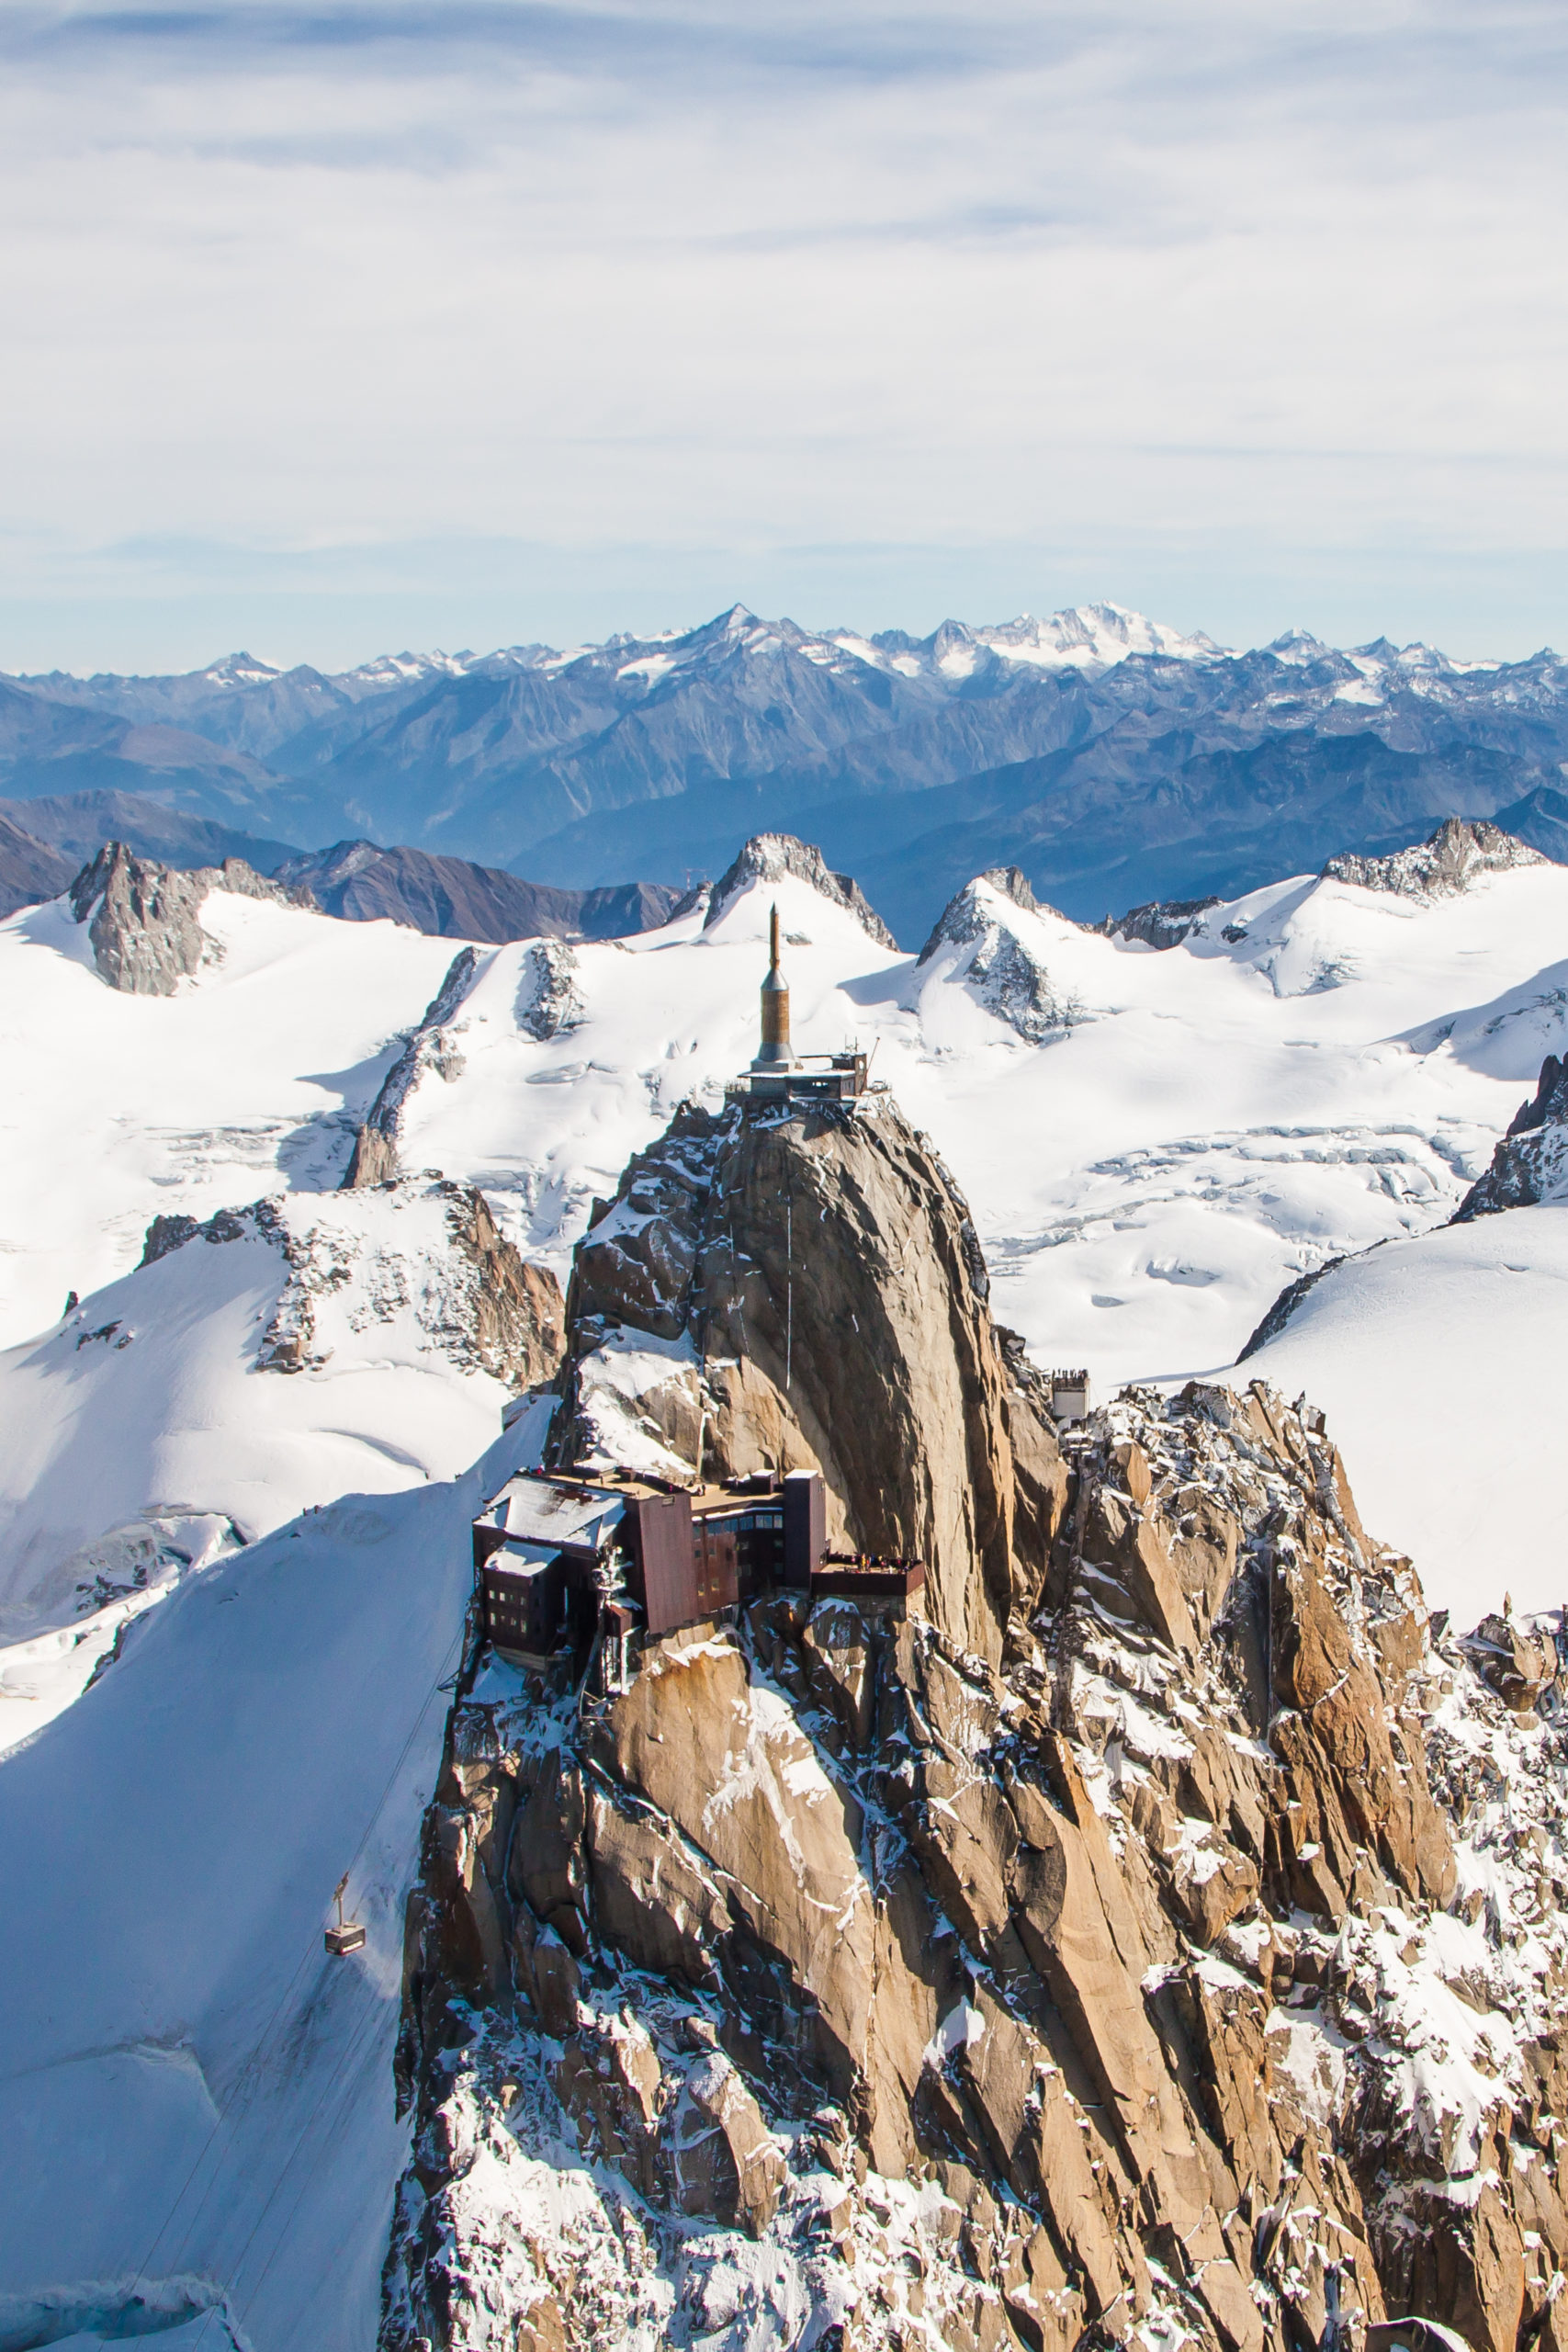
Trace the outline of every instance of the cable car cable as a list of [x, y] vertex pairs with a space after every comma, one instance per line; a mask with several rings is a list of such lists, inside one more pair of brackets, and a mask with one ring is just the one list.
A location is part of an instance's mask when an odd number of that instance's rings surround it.
[[[236, 2078], [234, 2098], [226, 2109], [219, 2111], [131, 2280], [131, 2292], [150, 2278], [152, 2259], [226, 2123], [236, 2128], [244, 2120], [259, 2086], [262, 2059], [267, 2055], [281, 2021], [309, 1968], [315, 1951], [315, 1931]], [[434, 1697], [457, 1656], [459, 1664], [468, 1631], [466, 1614], [423, 1698], [351, 1860], [350, 1875], [362, 1856]], [[221, 2155], [171, 2258], [177, 2267], [221, 2175]]]

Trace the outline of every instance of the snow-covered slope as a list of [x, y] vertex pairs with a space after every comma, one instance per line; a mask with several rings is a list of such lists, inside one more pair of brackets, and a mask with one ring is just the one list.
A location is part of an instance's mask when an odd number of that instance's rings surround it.
[[1324, 1407], [1352, 1465], [1366, 1523], [1416, 1559], [1430, 1605], [1449, 1608], [1462, 1628], [1509, 1593], [1519, 1611], [1556, 1610], [1568, 1601], [1568, 1497], [1561, 1475], [1562, 1433], [1568, 1423], [1568, 1204], [1524, 1207], [1383, 1246], [1325, 1274], [1307, 1293], [1278, 1338], [1261, 1347], [1240, 1370]]
[[[769, 906], [780, 904], [797, 1044], [825, 1051], [856, 1035], [969, 1193], [1006, 1318], [1050, 1360], [1089, 1363], [1101, 1383], [1228, 1363], [1284, 1284], [1336, 1255], [1430, 1228], [1451, 1214], [1564, 1031], [1568, 870], [1542, 864], [1479, 874], [1457, 895], [1435, 899], [1304, 876], [1209, 910], [1183, 944], [1164, 953], [1089, 933], [982, 878], [919, 962], [876, 943], [849, 908], [786, 871], [633, 940], [556, 947], [544, 1009], [539, 947], [524, 942], [479, 951], [471, 984], [400, 1107], [400, 1164], [479, 1184], [511, 1239], [562, 1272], [592, 1204], [688, 1094], [713, 1102], [752, 1049]], [[0, 925], [0, 997], [9, 1035], [11, 1146], [0, 1169], [8, 1339], [51, 1325], [68, 1286], [87, 1290], [130, 1269], [154, 1213], [209, 1214], [276, 1189], [336, 1183], [379, 1082], [443, 978], [451, 947], [384, 924], [353, 925], [215, 893], [203, 918], [227, 952], [164, 1003], [116, 997], [82, 960], [83, 934], [57, 905]]]
[[[0, 2341], [17, 2346], [149, 2333], [137, 2301], [174, 2318], [207, 2308], [219, 2281], [230, 2316], [191, 2331], [206, 2352], [231, 2346], [263, 2352], [370, 2352], [393, 2190], [409, 2136], [395, 2116], [392, 2055], [401, 1984], [402, 1910], [435, 1769], [471, 1577], [467, 1525], [480, 1495], [537, 1448], [537, 1425], [520, 1426], [466, 1479], [399, 1497], [358, 1496], [290, 1526], [192, 1582], [148, 1617], [115, 1669], [80, 1703], [0, 1766], [0, 1975], [6, 1985], [0, 2112], [7, 2190], [0, 2202]], [[349, 1906], [369, 1930], [366, 1957], [340, 1964], [321, 1948], [333, 1885], [346, 1869]]]
[[78, 1693], [128, 1621], [187, 1571], [347, 1491], [390, 1492], [464, 1470], [494, 1437], [510, 1386], [474, 1342], [474, 1295], [483, 1272], [463, 1243], [463, 1196], [452, 1188], [410, 1181], [374, 1191], [280, 1199], [219, 1217], [189, 1241], [90, 1296], [49, 1334], [0, 1355], [0, 1413], [7, 1436], [0, 1468], [0, 1749], [35, 1730]]
[[87, 934], [62, 899], [0, 923], [0, 1048], [6, 1074], [0, 1159], [0, 1344], [18, 1340], [53, 1323], [70, 1289], [85, 1295], [137, 1264], [146, 1227], [157, 1214], [180, 1211], [204, 1217], [288, 1184], [309, 1190], [334, 1182], [351, 1150], [353, 1129], [398, 1050], [399, 1033], [417, 1021], [452, 959], [452, 945], [389, 922], [349, 924], [217, 890], [206, 900], [201, 919], [222, 955], [170, 1000], [118, 995], [96, 975]]

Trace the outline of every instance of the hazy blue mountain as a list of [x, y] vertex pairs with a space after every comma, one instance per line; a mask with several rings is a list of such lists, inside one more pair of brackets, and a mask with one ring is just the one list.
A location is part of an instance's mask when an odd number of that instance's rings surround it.
[[366, 840], [339, 842], [326, 851], [294, 855], [277, 868], [277, 879], [307, 887], [321, 910], [351, 921], [389, 919], [430, 934], [499, 944], [534, 936], [609, 939], [655, 928], [667, 920], [679, 894], [672, 888], [636, 883], [582, 890], [536, 885], [502, 870], [404, 847], [384, 849]]
[[265, 838], [209, 819], [194, 816], [143, 796], [111, 790], [90, 790], [66, 796], [32, 797], [5, 806], [6, 817], [66, 860], [66, 882], [109, 840], [119, 840], [136, 854], [184, 869], [216, 865], [232, 855], [268, 875], [285, 859], [297, 854], [290, 842]]
[[69, 859], [15, 823], [0, 808], [0, 918], [56, 895], [67, 886], [76, 869]]
[[1479, 666], [1382, 640], [1345, 653], [1298, 633], [1239, 654], [1103, 605], [986, 628], [950, 622], [928, 637], [807, 631], [736, 608], [695, 630], [569, 650], [390, 656], [332, 676], [305, 666], [283, 673], [244, 653], [176, 678], [44, 677], [0, 682], [0, 792], [21, 796], [89, 785], [138, 790], [186, 813], [321, 847], [366, 834], [576, 890], [719, 872], [749, 834], [784, 830], [818, 841], [830, 863], [852, 868], [901, 938], [919, 938], [954, 888], [978, 869], [1017, 864], [1040, 896], [1083, 918], [1151, 899], [1230, 893], [1343, 851], [1383, 852], [1421, 838], [1446, 814], [1494, 817], [1551, 855], [1568, 849], [1568, 664], [1549, 651], [1512, 664]]

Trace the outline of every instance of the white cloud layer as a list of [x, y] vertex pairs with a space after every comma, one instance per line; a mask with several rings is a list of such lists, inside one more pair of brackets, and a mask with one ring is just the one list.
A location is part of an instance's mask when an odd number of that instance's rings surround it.
[[479, 641], [689, 619], [736, 594], [809, 620], [909, 625], [1109, 594], [1235, 639], [1301, 620], [1339, 636], [1421, 629], [1468, 653], [1527, 650], [1562, 629], [1565, 594], [1562, 12], [1554, 4], [1325, 0], [1266, 12], [1233, 0], [963, 6], [794, 5], [301, 6], [0, 11], [0, 304], [7, 322], [0, 544], [0, 662], [204, 659], [250, 617], [274, 654], [348, 657], [432, 628]]

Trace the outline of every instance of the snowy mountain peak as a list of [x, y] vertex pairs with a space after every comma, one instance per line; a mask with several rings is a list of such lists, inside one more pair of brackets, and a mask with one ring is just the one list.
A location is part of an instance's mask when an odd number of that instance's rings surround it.
[[1131, 657], [1157, 657], [1198, 662], [1218, 656], [1223, 650], [1202, 631], [1190, 636], [1130, 609], [1109, 602], [1062, 610], [1041, 621], [1026, 615], [1010, 624], [983, 628], [975, 634], [1003, 658], [1048, 666], [1110, 667]]
[[713, 929], [749, 889], [789, 876], [805, 883], [834, 905], [852, 914], [877, 944], [896, 951], [897, 942], [850, 876], [830, 872], [818, 848], [784, 834], [763, 834], [750, 838], [714, 888], [703, 929]]
[[998, 895], [1030, 914], [1041, 911], [1026, 876], [1016, 866], [992, 868], [970, 880], [951, 899], [919, 954], [917, 964], [926, 965], [943, 944], [961, 944], [977, 936], [980, 929], [997, 918], [992, 899]]
[[1281, 633], [1263, 650], [1280, 662], [1294, 665], [1304, 665], [1316, 660], [1330, 649], [1310, 632], [1292, 628]]
[[208, 666], [199, 675], [220, 688], [252, 685], [275, 680], [285, 673], [280, 670], [243, 650], [231, 653]]
[[[400, 653], [378, 656], [341, 674], [342, 682], [374, 688], [389, 688], [438, 677], [462, 677], [474, 666], [474, 656], [466, 650], [451, 656], [439, 650], [419, 654], [407, 650]], [[488, 658], [497, 660], [505, 658], [499, 654]]]
[[1016, 867], [994, 868], [970, 881], [951, 900], [917, 958], [917, 968], [931, 964], [947, 950], [941, 978], [965, 983], [983, 1008], [1006, 1023], [1025, 1043], [1036, 1045], [1077, 1023], [1086, 1016], [1077, 1000], [1054, 979], [1042, 953], [1047, 938], [1039, 918], [1055, 910], [1040, 908], [1023, 873]]

